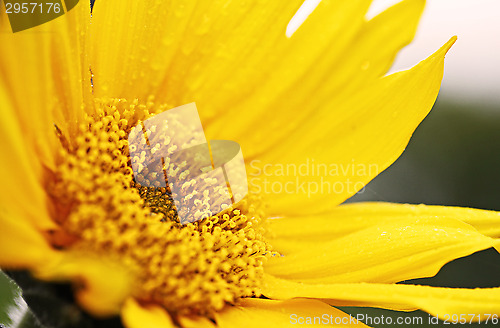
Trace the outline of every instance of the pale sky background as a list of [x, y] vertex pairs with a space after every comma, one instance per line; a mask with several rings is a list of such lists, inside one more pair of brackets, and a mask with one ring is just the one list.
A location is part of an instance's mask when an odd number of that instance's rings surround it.
[[[428, 0], [415, 40], [400, 52], [391, 71], [401, 70], [412, 66], [429, 55], [440, 47], [453, 35], [458, 35], [458, 40], [446, 57], [445, 74], [441, 90], [440, 97], [456, 101], [475, 104], [482, 103], [495, 104], [500, 113], [500, 0]], [[368, 14], [370, 18], [390, 5], [398, 2], [398, 0], [375, 0]], [[304, 8], [313, 8], [321, 1], [317, 0], [306, 0]], [[302, 14], [307, 16], [307, 10]]]

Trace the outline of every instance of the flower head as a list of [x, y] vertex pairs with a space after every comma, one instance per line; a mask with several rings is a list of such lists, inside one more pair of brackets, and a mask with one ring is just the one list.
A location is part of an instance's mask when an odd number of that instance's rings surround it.
[[[339, 205], [397, 159], [415, 128], [428, 113], [437, 96], [443, 72], [444, 57], [455, 38], [410, 70], [383, 77], [397, 52], [412, 39], [424, 2], [419, 0], [405, 0], [370, 20], [364, 19], [371, 0], [323, 1], [291, 37], [285, 36], [286, 26], [302, 1], [195, 2], [98, 0], [92, 12], [86, 2], [52, 22], [20, 33], [1, 33], [0, 89], [2, 152], [2, 176], [5, 187], [0, 206], [0, 228], [7, 238], [0, 239], [0, 266], [9, 269], [29, 269], [38, 280], [73, 282], [78, 304], [97, 317], [121, 314], [125, 326], [232, 326], [243, 323], [249, 326], [290, 325], [291, 315], [312, 316], [326, 313], [342, 320], [350, 317], [330, 305], [375, 306], [403, 310], [419, 308], [435, 315], [469, 313], [498, 313], [500, 289], [466, 290], [395, 284], [408, 279], [433, 276], [442, 265], [458, 257], [499, 245], [498, 213], [471, 209], [374, 203]], [[146, 186], [132, 172], [130, 135], [132, 128], [158, 113], [196, 100], [209, 137], [234, 140], [241, 144], [250, 174], [250, 193], [242, 201], [193, 223], [181, 223], [168, 188]], [[284, 172], [284, 167], [297, 170], [306, 161], [337, 173], [307, 173], [304, 181]], [[218, 202], [218, 192], [198, 193], [194, 190], [186, 200], [193, 211], [202, 207], [205, 201]], [[172, 180], [185, 181], [182, 171], [163, 162], [157, 173], [164, 170]], [[173, 146], [165, 137], [151, 142], [156, 150]]]

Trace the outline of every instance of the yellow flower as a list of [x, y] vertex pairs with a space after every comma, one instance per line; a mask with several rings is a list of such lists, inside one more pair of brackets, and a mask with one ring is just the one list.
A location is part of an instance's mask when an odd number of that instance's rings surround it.
[[[500, 217], [496, 212], [460, 208], [369, 203], [339, 205], [399, 157], [413, 132], [434, 104], [442, 77], [444, 56], [455, 38], [412, 69], [383, 77], [399, 49], [411, 41], [425, 1], [406, 0], [368, 21], [364, 18], [371, 0], [323, 1], [291, 38], [285, 35], [286, 26], [302, 1], [166, 1], [98, 0], [91, 15], [86, 0], [62, 17], [41, 26], [12, 35], [3, 16], [0, 37], [0, 126], [3, 188], [0, 209], [0, 267], [11, 269], [29, 269], [38, 279], [73, 281], [78, 304], [97, 317], [120, 314], [126, 327], [218, 326], [273, 327], [290, 326], [292, 318], [329, 315], [342, 320], [350, 317], [332, 306], [371, 306], [401, 310], [422, 309], [434, 315], [500, 314], [500, 289], [457, 289], [395, 284], [403, 280], [432, 276], [448, 261], [499, 245]], [[247, 161], [253, 193], [231, 211], [183, 226], [177, 222], [170, 198], [135, 184], [129, 168], [127, 135], [131, 128], [154, 113], [195, 101], [209, 137], [239, 141]], [[309, 160], [322, 165], [335, 163], [337, 174], [306, 174], [307, 186], [326, 184], [346, 187], [334, 192], [273, 191], [273, 186], [296, 188], [295, 177], [282, 172], [285, 166], [298, 168]], [[378, 170], [350, 170], [353, 164], [372, 165]]]

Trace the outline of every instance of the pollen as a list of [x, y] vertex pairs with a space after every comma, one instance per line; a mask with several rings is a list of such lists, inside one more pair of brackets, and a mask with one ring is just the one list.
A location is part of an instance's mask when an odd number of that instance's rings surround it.
[[[133, 296], [140, 301], [157, 303], [173, 314], [210, 314], [243, 297], [260, 297], [260, 283], [263, 273], [263, 265], [272, 253], [271, 246], [265, 241], [265, 222], [250, 196], [214, 216], [202, 211], [207, 200], [216, 202], [220, 194], [216, 189], [198, 194], [194, 191], [184, 198], [186, 205], [200, 212], [202, 219], [189, 223], [181, 222], [168, 187], [155, 186], [154, 181], [145, 186], [139, 179], [161, 179], [165, 173], [186, 188], [192, 188], [189, 174], [183, 174], [188, 168], [171, 167], [165, 162], [152, 171], [135, 177], [131, 164], [131, 153], [137, 153], [136, 145], [129, 145], [128, 137], [133, 127], [155, 114], [167, 110], [167, 106], [155, 105], [153, 99], [142, 105], [137, 101], [129, 102], [123, 99], [102, 99], [95, 102], [92, 115], [86, 115], [72, 136], [66, 134], [57, 126], [56, 133], [61, 141], [57, 162], [57, 169], [49, 185], [49, 193], [58, 207], [54, 219], [69, 237], [65, 243], [53, 241], [54, 246], [72, 249], [114, 259], [118, 261], [134, 275]], [[151, 140], [153, 152], [165, 147], [173, 152], [171, 140], [161, 139]]]

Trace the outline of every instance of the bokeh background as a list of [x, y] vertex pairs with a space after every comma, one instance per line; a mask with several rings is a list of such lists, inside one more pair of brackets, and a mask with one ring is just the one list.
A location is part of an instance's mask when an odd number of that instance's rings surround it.
[[[428, 0], [415, 41], [398, 55], [391, 72], [410, 67], [436, 50], [452, 36], [457, 34], [458, 40], [446, 58], [445, 75], [439, 97], [431, 113], [418, 128], [401, 158], [368, 185], [364, 193], [355, 195], [350, 201], [386, 201], [403, 203], [451, 205], [500, 210], [500, 0]], [[434, 277], [410, 282], [438, 286], [461, 287], [491, 287], [500, 286], [500, 255], [495, 250], [491, 249], [449, 263]], [[11, 281], [0, 273], [0, 324], [9, 327], [42, 327], [32, 315], [20, 295], [21, 291], [12, 285]], [[373, 317], [382, 315], [395, 317], [402, 314], [384, 310], [364, 308], [343, 308], [351, 314], [364, 313]], [[375, 0], [368, 16], [373, 16], [398, 0]], [[303, 20], [320, 0], [309, 0], [302, 11]], [[419, 311], [404, 314], [406, 316], [422, 316], [426, 324], [428, 315]], [[428, 327], [449, 326], [441, 323], [437, 325], [422, 325]], [[394, 327], [394, 325], [373, 325], [377, 327]], [[481, 324], [467, 326], [494, 326]]]

